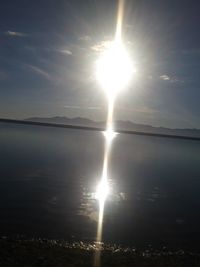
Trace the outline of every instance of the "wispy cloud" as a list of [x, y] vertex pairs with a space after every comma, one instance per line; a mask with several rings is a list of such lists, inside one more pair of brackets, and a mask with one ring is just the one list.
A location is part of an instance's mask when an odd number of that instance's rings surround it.
[[88, 35], [83, 35], [78, 38], [80, 39], [78, 40], [87, 42], [91, 41], [92, 38]]
[[72, 55], [72, 51], [67, 47], [61, 47], [63, 48], [57, 47], [40, 47], [34, 46], [36, 47], [28, 45], [27, 47], [27, 45], [23, 47], [28, 51], [33, 52], [48, 52], [53, 53], [51, 52], [56, 53], [54, 52], [59, 53], [61, 53], [67, 56]]
[[52, 79], [51, 78], [51, 75], [50, 77], [49, 73], [42, 69], [38, 67], [33, 65], [25, 64], [24, 66], [30, 70], [43, 77], [47, 79], [48, 80]]
[[160, 78], [161, 79], [165, 81], [169, 81], [170, 79], [170, 77], [168, 75], [164, 74], [165, 75], [161, 75]]
[[7, 31], [3, 33], [5, 33], [5, 35], [13, 37], [23, 37], [27, 36], [27, 34], [22, 32], [11, 31]]
[[160, 79], [164, 81], [168, 81], [172, 83], [178, 83], [176, 82], [182, 83], [185, 81], [182, 79], [180, 79], [176, 77], [171, 77], [165, 74], [158, 77], [160, 78]]
[[96, 52], [101, 52], [105, 50], [106, 48], [110, 46], [111, 42], [112, 41], [103, 41], [101, 42], [100, 42], [91, 46], [91, 49]]
[[146, 106], [139, 108], [120, 107], [116, 107], [116, 110], [130, 112], [135, 112], [147, 114], [154, 114], [159, 112], [159, 111]]
[[90, 106], [86, 107], [80, 106], [76, 105], [78, 106], [72, 105], [65, 105], [64, 108], [71, 109], [79, 109], [94, 110], [99, 110], [103, 108], [99, 106]]
[[72, 52], [68, 49], [57, 49], [54, 51], [56, 51], [63, 54], [68, 55], [72, 55]]
[[[135, 112], [149, 114], [154, 114], [160, 112], [157, 110], [153, 109], [149, 107], [144, 106], [144, 107], [139, 108], [123, 107], [116, 107], [116, 110], [126, 112]], [[71, 109], [89, 110], [102, 110], [106, 108], [102, 106], [87, 106], [89, 107], [78, 105], [65, 105], [64, 108]]]

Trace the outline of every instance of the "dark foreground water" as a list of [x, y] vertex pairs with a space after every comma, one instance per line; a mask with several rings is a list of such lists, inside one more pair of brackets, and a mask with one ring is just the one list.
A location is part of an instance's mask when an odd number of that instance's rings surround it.
[[[72, 240], [78, 240], [91, 241], [95, 240], [98, 214], [98, 204], [94, 197], [97, 184], [101, 176], [102, 168], [104, 139], [102, 133], [53, 128], [49, 127], [11, 125], [0, 123], [0, 235], [6, 235], [10, 236], [18, 234], [30, 237], [39, 237]], [[140, 136], [118, 135], [114, 140], [109, 174], [112, 190], [105, 207], [104, 228], [103, 241], [141, 247], [150, 244], [155, 247], [166, 245], [167, 247], [199, 250], [200, 237], [200, 142]]]

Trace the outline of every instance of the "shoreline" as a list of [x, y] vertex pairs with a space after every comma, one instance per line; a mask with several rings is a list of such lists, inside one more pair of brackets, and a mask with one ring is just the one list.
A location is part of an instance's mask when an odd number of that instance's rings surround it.
[[96, 242], [90, 243], [80, 241], [72, 243], [64, 240], [36, 239], [10, 238], [5, 236], [0, 238], [0, 266], [10, 267], [13, 266], [19, 266], [23, 267], [28, 266], [72, 266], [93, 266], [93, 261], [95, 252], [101, 250], [101, 266], [132, 266], [142, 267], [144, 266], [149, 267], [151, 266], [158, 267], [166, 266], [164, 267], [194, 266], [192, 267], [200, 266], [200, 254], [182, 250], [172, 251], [164, 247], [160, 250], [156, 250], [151, 247], [145, 250], [138, 250], [135, 248], [119, 246], [114, 244], [103, 244], [105, 243], [97, 244]]

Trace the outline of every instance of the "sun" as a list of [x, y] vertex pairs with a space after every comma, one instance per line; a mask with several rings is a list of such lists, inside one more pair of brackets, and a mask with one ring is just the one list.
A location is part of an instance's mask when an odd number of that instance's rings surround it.
[[134, 72], [135, 72], [135, 68], [129, 56], [121, 42], [113, 41], [107, 49], [103, 52], [98, 60], [97, 59], [96, 66], [96, 75], [97, 79], [106, 92], [109, 97], [114, 96], [115, 96], [118, 91], [120, 91], [127, 86], [131, 79]]

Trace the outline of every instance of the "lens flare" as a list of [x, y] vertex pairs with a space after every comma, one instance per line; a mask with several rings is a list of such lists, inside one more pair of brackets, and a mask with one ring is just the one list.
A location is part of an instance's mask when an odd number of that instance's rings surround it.
[[[131, 79], [133, 74], [136, 70], [125, 49], [122, 42], [121, 38], [122, 30], [122, 26], [124, 7], [124, 0], [119, 0], [119, 4], [118, 11], [116, 33], [115, 40], [111, 44], [106, 51], [104, 51], [100, 57], [96, 62], [96, 75], [97, 79], [105, 91], [107, 95], [108, 103], [108, 108], [106, 130], [104, 133], [105, 140], [105, 144], [103, 164], [103, 169], [101, 181], [97, 187], [96, 198], [99, 202], [99, 214], [97, 230], [97, 244], [101, 244], [102, 238], [102, 234], [104, 214], [104, 208], [106, 199], [109, 193], [108, 168], [112, 141], [116, 134], [113, 129], [113, 116], [114, 104], [117, 93], [127, 86]], [[100, 267], [100, 260], [101, 250], [98, 248], [95, 254], [94, 265], [96, 267]]]

